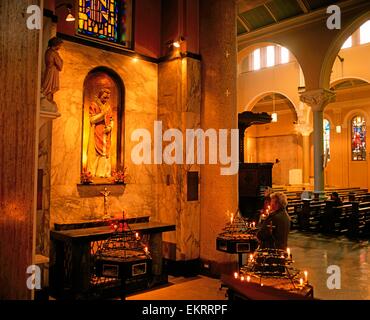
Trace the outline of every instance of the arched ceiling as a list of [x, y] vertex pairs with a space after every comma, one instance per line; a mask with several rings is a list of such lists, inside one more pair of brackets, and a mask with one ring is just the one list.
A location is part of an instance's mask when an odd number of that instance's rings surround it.
[[336, 3], [343, 2], [349, 0], [268, 0], [270, 1], [262, 0], [238, 0], [238, 7], [237, 28], [238, 36], [242, 35], [267, 26], [278, 23], [284, 20], [298, 16], [304, 15]]

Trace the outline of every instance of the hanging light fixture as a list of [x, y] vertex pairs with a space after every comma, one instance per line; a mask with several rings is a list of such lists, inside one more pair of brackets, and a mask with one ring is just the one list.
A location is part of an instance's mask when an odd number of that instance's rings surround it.
[[272, 121], [270, 122], [276, 123], [277, 121], [277, 113], [275, 109], [275, 93], [273, 93], [273, 113], [271, 115]]
[[71, 22], [75, 21], [75, 18], [72, 13], [72, 5], [67, 3], [63, 3], [59, 5], [55, 8], [57, 9], [64, 6], [67, 7], [68, 11], [68, 13], [65, 19], [66, 20], [64, 21]]

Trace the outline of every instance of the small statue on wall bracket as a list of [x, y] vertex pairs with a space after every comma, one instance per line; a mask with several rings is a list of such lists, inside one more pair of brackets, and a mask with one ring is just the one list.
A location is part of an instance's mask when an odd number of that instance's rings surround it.
[[104, 191], [101, 191], [100, 194], [102, 194], [104, 198], [104, 214], [103, 219], [109, 219], [112, 217], [108, 214], [109, 200], [108, 198], [111, 193], [111, 192], [106, 189], [108, 188], [104, 188]]
[[41, 91], [42, 95], [41, 102], [41, 107], [42, 111], [54, 112], [58, 112], [57, 105], [54, 100], [54, 94], [58, 91], [60, 87], [59, 82], [59, 74], [62, 70], [63, 66], [63, 61], [58, 52], [63, 44], [62, 40], [56, 37], [54, 37], [49, 40], [48, 44], [48, 48], [45, 53], [45, 70], [42, 79]]

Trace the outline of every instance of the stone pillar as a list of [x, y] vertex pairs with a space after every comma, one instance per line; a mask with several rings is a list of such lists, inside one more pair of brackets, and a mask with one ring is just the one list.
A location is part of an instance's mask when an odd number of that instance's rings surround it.
[[33, 292], [27, 288], [26, 283], [29, 276], [26, 272], [28, 267], [35, 263], [35, 244], [36, 194], [37, 161], [39, 109], [41, 70], [40, 66], [41, 60], [41, 31], [36, 29], [30, 31], [27, 27], [27, 18], [32, 15], [27, 14], [27, 9], [31, 4], [40, 6], [42, 13], [43, 0], [1, 0], [0, 9], [1, 13], [0, 26], [1, 41], [0, 52], [0, 77], [3, 83], [0, 87], [1, 104], [0, 121], [0, 133], [2, 138], [0, 142], [1, 157], [0, 172], [0, 293], [0, 300], [32, 299]]
[[335, 93], [329, 90], [323, 89], [319, 89], [317, 90], [307, 91], [301, 94], [301, 101], [307, 104], [311, 107], [313, 114], [313, 124], [314, 163], [314, 191], [320, 198], [323, 194], [325, 185], [324, 178], [324, 158], [323, 125], [323, 111], [326, 105], [334, 100], [335, 96]]
[[309, 182], [310, 163], [310, 133], [308, 134], [302, 134], [303, 144], [302, 142], [303, 156], [303, 184], [308, 185], [310, 181]]
[[302, 153], [303, 163], [302, 168], [303, 184], [307, 185], [309, 184], [310, 162], [310, 136], [312, 132], [312, 127], [308, 124], [297, 124], [295, 128], [295, 129], [297, 133], [302, 135]]
[[[158, 200], [158, 214], [157, 219], [163, 222], [176, 224], [176, 232], [163, 233], [164, 257], [174, 261], [187, 261], [199, 259], [200, 223], [200, 201], [187, 201], [187, 175], [188, 171], [199, 173], [201, 167], [197, 164], [189, 165], [174, 164], [170, 165], [162, 164], [158, 170], [158, 182], [157, 186]], [[163, 131], [174, 128], [180, 129], [185, 137], [186, 129], [198, 129], [200, 125], [201, 85], [201, 62], [197, 59], [187, 57], [174, 59], [160, 63], [158, 67], [158, 120], [162, 121]]]
[[[202, 57], [202, 94], [201, 117], [201, 126], [204, 131], [210, 128], [219, 129], [238, 129], [237, 116], [236, 90], [237, 78], [237, 55], [236, 32], [236, 0], [201, 0], [200, 5], [200, 53]], [[212, 165], [204, 164], [201, 169], [200, 185], [201, 191], [201, 221], [200, 256], [204, 267], [210, 268], [209, 273], [218, 274], [225, 271], [235, 260], [235, 256], [217, 252], [215, 243], [217, 235], [221, 232], [227, 221], [226, 210], [236, 212], [238, 205], [238, 192], [237, 175], [231, 176], [220, 175], [221, 164]]]

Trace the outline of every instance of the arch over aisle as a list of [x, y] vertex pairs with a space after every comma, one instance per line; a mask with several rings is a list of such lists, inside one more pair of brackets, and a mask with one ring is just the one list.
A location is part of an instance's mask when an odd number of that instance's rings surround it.
[[297, 118], [297, 108], [295, 104], [294, 104], [292, 100], [289, 96], [282, 92], [274, 91], [266, 91], [255, 96], [248, 104], [245, 110], [246, 111], [252, 111], [261, 100], [274, 94], [284, 98], [287, 100], [288, 100], [288, 105], [290, 110], [295, 114], [295, 118]]
[[320, 77], [320, 87], [322, 88], [329, 89], [331, 73], [334, 65], [335, 60], [342, 47], [343, 43], [358, 29], [368, 20], [370, 20], [370, 10], [357, 17], [354, 17], [352, 21], [348, 25], [348, 26], [341, 31], [333, 40], [329, 48], [323, 61], [322, 66]]

